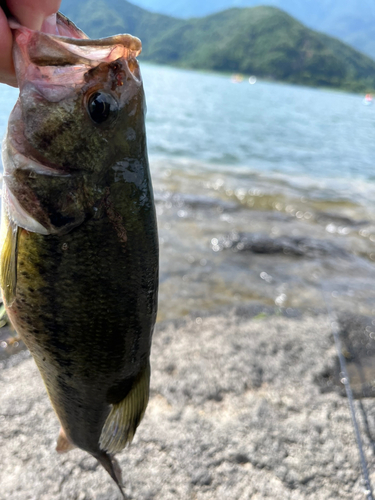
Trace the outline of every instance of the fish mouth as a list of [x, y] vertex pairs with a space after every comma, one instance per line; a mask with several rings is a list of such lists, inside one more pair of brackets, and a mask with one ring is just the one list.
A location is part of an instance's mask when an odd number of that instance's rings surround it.
[[131, 62], [141, 53], [142, 45], [140, 39], [129, 34], [122, 34], [100, 39], [90, 39], [62, 14], [58, 13], [56, 21], [56, 30], [58, 34], [49, 34], [31, 30], [21, 25], [14, 20], [9, 20], [9, 25], [13, 31], [14, 39], [14, 56], [17, 78], [20, 90], [26, 82], [38, 83], [43, 87], [50, 85], [73, 87], [83, 83], [86, 72], [102, 63], [110, 64], [119, 59]]
[[141, 53], [142, 48], [141, 41], [137, 38], [128, 34], [114, 36], [95, 40], [89, 39], [80, 39], [70, 38], [34, 32], [37, 43], [31, 38], [28, 50], [28, 55], [30, 62], [38, 66], [57, 66], [78, 65], [80, 64], [92, 66], [96, 65], [101, 62], [110, 63], [118, 59], [122, 58], [127, 60], [135, 58]]

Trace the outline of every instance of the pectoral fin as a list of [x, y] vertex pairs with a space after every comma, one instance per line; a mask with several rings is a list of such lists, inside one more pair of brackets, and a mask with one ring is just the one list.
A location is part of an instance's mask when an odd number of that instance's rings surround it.
[[10, 306], [14, 300], [16, 295], [17, 277], [17, 264], [18, 242], [20, 228], [12, 222], [9, 222], [6, 235], [1, 252], [0, 271], [0, 277], [3, 294], [6, 305]]
[[144, 415], [148, 403], [149, 393], [150, 367], [149, 362], [145, 368], [134, 381], [131, 389], [125, 398], [117, 404], [113, 404], [111, 411], [106, 420], [102, 430], [99, 444], [101, 449], [113, 454], [120, 452], [133, 439], [136, 429]]

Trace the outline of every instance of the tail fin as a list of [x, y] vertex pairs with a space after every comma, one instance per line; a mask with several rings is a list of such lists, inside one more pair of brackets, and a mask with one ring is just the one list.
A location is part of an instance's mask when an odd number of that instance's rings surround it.
[[128, 500], [123, 490], [123, 483], [121, 469], [116, 459], [107, 453], [102, 451], [97, 454], [93, 455], [105, 469], [115, 482], [119, 489], [124, 500]]

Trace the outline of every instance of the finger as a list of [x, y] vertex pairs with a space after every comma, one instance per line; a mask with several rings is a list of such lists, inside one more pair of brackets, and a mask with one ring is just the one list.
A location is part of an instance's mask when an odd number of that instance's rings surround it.
[[57, 12], [60, 6], [62, 0], [8, 0], [7, 4], [12, 15], [23, 25], [34, 30], [41, 30], [44, 20]]
[[12, 56], [12, 36], [11, 31], [8, 25], [7, 19], [2, 9], [0, 9], [0, 34], [1, 32], [0, 41], [0, 82], [10, 84], [8, 85], [17, 86]]

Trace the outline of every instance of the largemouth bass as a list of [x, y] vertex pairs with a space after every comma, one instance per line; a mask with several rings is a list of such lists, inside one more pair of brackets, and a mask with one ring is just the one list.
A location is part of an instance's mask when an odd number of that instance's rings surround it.
[[4, 168], [2, 200], [1, 253], [0, 270], [2, 294], [9, 318], [34, 357], [61, 425], [57, 448], [61, 453], [75, 446], [88, 452], [101, 463], [121, 488], [121, 475], [113, 455], [121, 450], [131, 441], [147, 406], [150, 374], [149, 355], [157, 308], [158, 268], [157, 228], [146, 147], [145, 122], [145, 100], [141, 76], [136, 58], [142, 49], [140, 40], [129, 35], [121, 35], [99, 40], [90, 40], [65, 17], [57, 14], [57, 35], [34, 32], [10, 20], [14, 38], [14, 57], [20, 96], [10, 117], [2, 152]]

